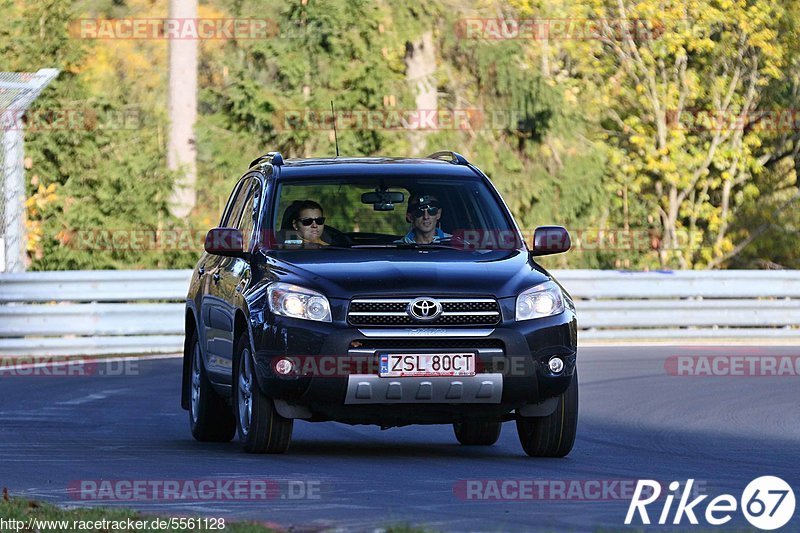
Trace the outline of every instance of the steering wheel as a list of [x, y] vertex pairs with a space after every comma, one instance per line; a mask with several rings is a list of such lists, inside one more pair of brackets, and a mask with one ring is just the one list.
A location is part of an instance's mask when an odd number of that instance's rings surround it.
[[328, 225], [324, 230], [327, 235], [329, 244], [339, 246], [349, 246], [353, 244], [352, 239], [348, 235], [348, 234]]

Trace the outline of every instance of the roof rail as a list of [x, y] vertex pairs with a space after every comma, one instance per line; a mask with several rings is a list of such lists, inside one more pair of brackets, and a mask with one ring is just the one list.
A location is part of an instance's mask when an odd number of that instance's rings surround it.
[[274, 166], [283, 166], [284, 162], [283, 158], [280, 152], [274, 151], [276, 152], [270, 152], [257, 158], [251, 162], [250, 167], [251, 168], [262, 162], [266, 162]]
[[465, 157], [458, 153], [453, 151], [438, 151], [434, 153], [427, 156], [427, 159], [438, 159], [449, 158], [450, 162], [454, 164], [463, 165], [468, 165], [469, 163]]

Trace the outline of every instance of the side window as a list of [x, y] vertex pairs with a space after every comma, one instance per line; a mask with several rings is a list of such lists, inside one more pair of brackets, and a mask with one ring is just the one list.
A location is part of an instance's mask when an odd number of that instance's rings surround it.
[[251, 179], [247, 187], [247, 191], [239, 219], [235, 226], [242, 231], [246, 243], [249, 243], [254, 229], [258, 214], [258, 209], [260, 197], [260, 185], [257, 179]]
[[236, 227], [237, 224], [241, 217], [243, 205], [249, 192], [249, 184], [253, 181], [249, 179], [242, 180], [232, 194], [229, 200], [227, 208], [220, 223], [220, 227]]

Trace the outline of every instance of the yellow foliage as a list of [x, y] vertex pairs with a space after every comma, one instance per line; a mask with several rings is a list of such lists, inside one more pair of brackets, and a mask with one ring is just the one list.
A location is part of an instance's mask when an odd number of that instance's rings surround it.
[[524, 17], [528, 17], [534, 14], [534, 3], [530, 0], [510, 0], [509, 4], [514, 8], [517, 13]]
[[47, 205], [58, 200], [58, 196], [56, 192], [57, 187], [55, 182], [47, 186], [40, 184], [36, 192], [26, 200], [25, 205], [27, 212], [25, 223], [28, 241], [26, 247], [29, 252], [33, 252], [40, 253], [39, 245], [43, 236], [43, 232], [39, 218], [42, 212]]
[[40, 184], [37, 191], [25, 201], [25, 206], [29, 216], [37, 216], [40, 214], [44, 207], [58, 199], [58, 195], [56, 193], [56, 184], [53, 183], [45, 187], [43, 184]]
[[[161, 74], [166, 71], [168, 59], [168, 41], [164, 39], [99, 39], [93, 42], [93, 53], [87, 56], [80, 68], [84, 78], [95, 94], [103, 94], [120, 87], [119, 78], [133, 78], [137, 82], [131, 85], [137, 94], [126, 95], [130, 101], [135, 101], [145, 105], [154, 102], [155, 97], [163, 91], [163, 78]], [[131, 0], [127, 2], [127, 19], [147, 19], [164, 18], [168, 16], [168, 2], [151, 2], [147, 0]]]

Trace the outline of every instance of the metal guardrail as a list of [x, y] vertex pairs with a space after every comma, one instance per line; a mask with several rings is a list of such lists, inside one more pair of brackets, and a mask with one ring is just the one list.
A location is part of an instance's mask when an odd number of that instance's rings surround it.
[[[564, 270], [552, 272], [577, 301], [581, 340], [681, 339], [690, 338], [800, 338], [800, 271], [707, 271], [633, 272], [578, 270]], [[0, 355], [77, 355], [180, 352], [183, 341], [183, 305], [191, 273], [188, 269], [165, 271], [70, 271], [0, 274]]]
[[61, 271], [0, 274], [0, 355], [51, 355], [56, 356], [79, 355], [158, 353], [178, 352], [183, 348], [184, 304], [191, 274], [191, 270], [164, 270], [160, 271]]
[[579, 340], [615, 340], [746, 339], [751, 338], [800, 339], [800, 270], [746, 271], [672, 271], [640, 272], [579, 270], [553, 271], [553, 273], [576, 300], [580, 331]]
[[19, 302], [81, 302], [92, 301], [99, 302], [118, 301], [164, 300], [183, 301], [187, 293], [191, 270], [106, 270], [104, 271], [58, 271], [0, 274], [0, 303]]

